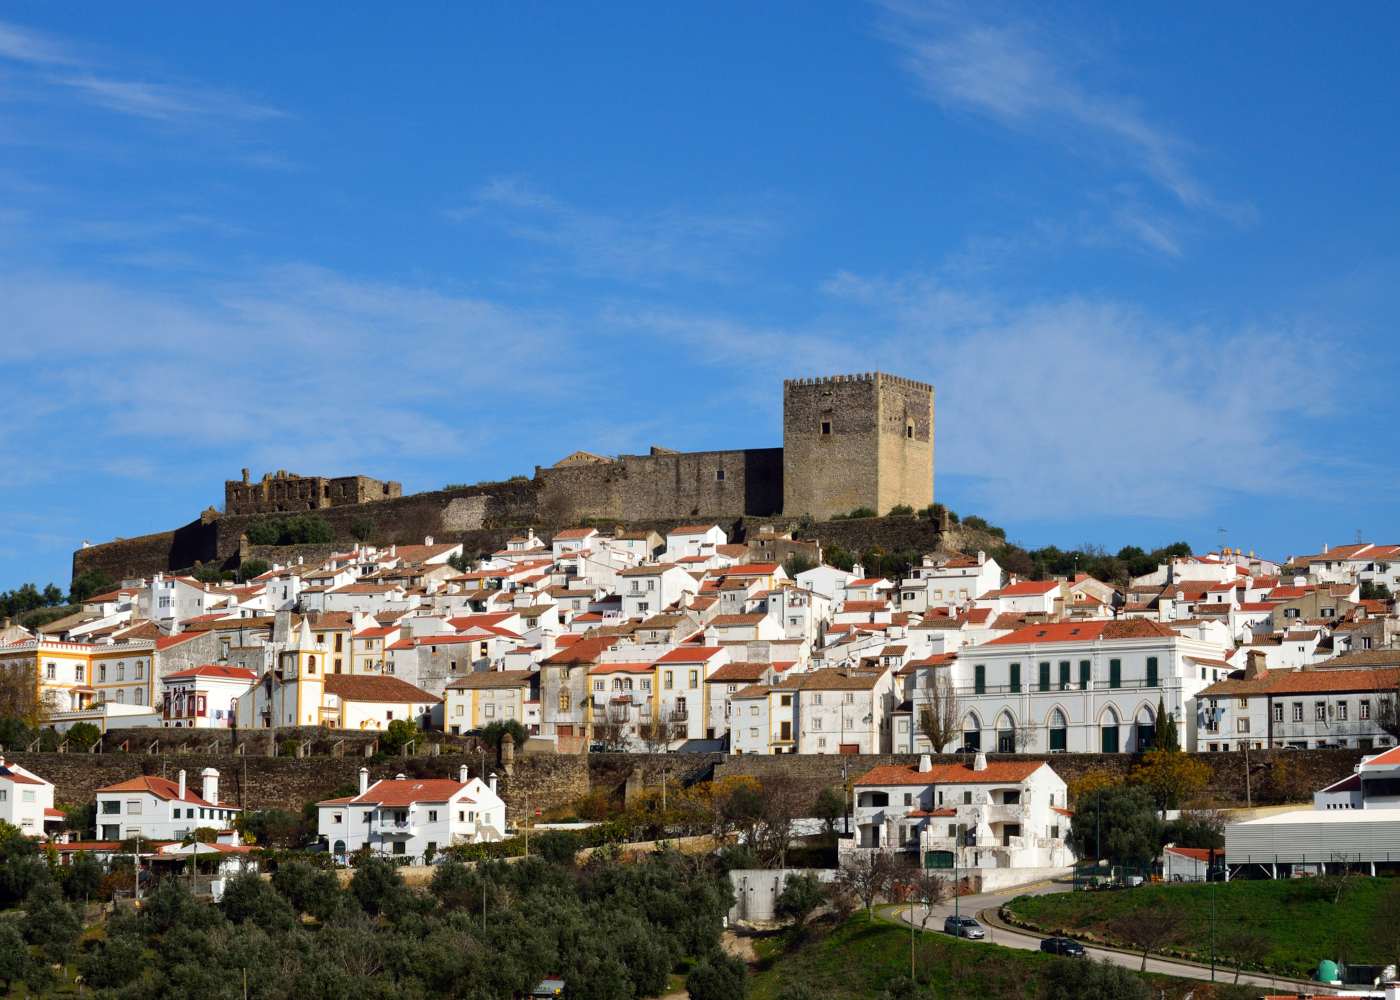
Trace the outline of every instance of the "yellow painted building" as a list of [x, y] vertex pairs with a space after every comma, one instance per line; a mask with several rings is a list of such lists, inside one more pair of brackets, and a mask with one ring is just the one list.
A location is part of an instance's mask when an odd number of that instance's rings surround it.
[[33, 678], [36, 702], [41, 714], [84, 710], [100, 702], [151, 705], [155, 696], [154, 661], [154, 643], [149, 640], [138, 640], [112, 645], [100, 645], [44, 639], [37, 639], [0, 648], [0, 672], [27, 674]]

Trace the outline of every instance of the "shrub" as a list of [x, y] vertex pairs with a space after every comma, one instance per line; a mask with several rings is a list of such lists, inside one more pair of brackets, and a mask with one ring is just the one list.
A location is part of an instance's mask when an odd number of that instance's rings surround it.
[[912, 506], [905, 504], [900, 504], [891, 508], [888, 516], [895, 517], [906, 517], [913, 516], [915, 512]]
[[846, 516], [851, 519], [856, 519], [873, 518], [879, 516], [876, 510], [863, 506], [854, 509]]
[[717, 951], [698, 961], [686, 978], [686, 988], [692, 1000], [741, 1000], [745, 995], [747, 982], [744, 962]]
[[240, 564], [237, 575], [240, 582], [247, 582], [267, 572], [271, 567], [267, 561], [260, 559], [249, 559]]
[[86, 722], [79, 722], [70, 727], [66, 734], [66, 738], [70, 745], [77, 749], [88, 750], [102, 738], [102, 732], [96, 725]]

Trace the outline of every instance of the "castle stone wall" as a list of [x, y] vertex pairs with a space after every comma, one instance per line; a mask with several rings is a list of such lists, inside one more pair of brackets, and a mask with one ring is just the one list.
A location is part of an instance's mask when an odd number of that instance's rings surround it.
[[884, 515], [897, 505], [908, 505], [916, 511], [924, 509], [933, 502], [934, 449], [934, 395], [930, 386], [894, 376], [878, 375], [877, 380], [879, 415], [878, 455], [879, 471], [877, 513]]
[[839, 376], [825, 379], [788, 380], [784, 384], [784, 447], [783, 452], [784, 514], [795, 517], [807, 514], [819, 521], [863, 507], [878, 507], [878, 405], [874, 380], [861, 376]]

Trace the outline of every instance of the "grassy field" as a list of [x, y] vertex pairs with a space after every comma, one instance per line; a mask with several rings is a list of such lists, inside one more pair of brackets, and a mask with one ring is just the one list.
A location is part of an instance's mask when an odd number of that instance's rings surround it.
[[[870, 1000], [880, 995], [886, 984], [896, 977], [908, 977], [910, 968], [910, 937], [908, 928], [879, 918], [869, 921], [862, 911], [836, 927], [819, 930], [800, 948], [788, 949], [780, 935], [757, 940], [756, 947], [760, 960], [750, 984], [749, 1000], [776, 1000], [785, 984], [801, 982], [815, 1000]], [[931, 983], [939, 1000], [982, 1000], [989, 997], [1038, 997], [1041, 976], [1055, 958], [1037, 953], [963, 941], [932, 931], [916, 938], [916, 957], [920, 983]], [[1215, 995], [1203, 984], [1149, 975], [1153, 995], [1178, 1000], [1194, 989], [1196, 1000], [1204, 1000]]]
[[[1214, 895], [1216, 953], [1232, 955], [1226, 962], [1233, 968], [1233, 952], [1245, 949], [1252, 958], [1243, 967], [1307, 979], [1323, 957], [1359, 963], [1393, 962], [1400, 958], [1400, 879], [1353, 878], [1346, 882], [1336, 903], [1336, 884], [1314, 879], [1146, 886], [1110, 892], [1079, 892], [1017, 898], [1007, 905], [1013, 916], [1047, 933], [1061, 932], [1126, 946], [1114, 923], [1129, 911], [1180, 911], [1186, 931], [1181, 941], [1166, 951], [1206, 961], [1210, 958], [1212, 891]], [[1247, 928], [1257, 936], [1256, 941], [1238, 941], [1240, 928]]]

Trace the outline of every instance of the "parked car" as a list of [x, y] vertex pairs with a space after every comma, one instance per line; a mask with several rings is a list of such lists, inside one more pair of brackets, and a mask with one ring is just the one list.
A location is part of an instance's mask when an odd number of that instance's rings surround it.
[[950, 916], [945, 919], [944, 932], [955, 936], [970, 939], [984, 939], [985, 931], [974, 918], [966, 916]]
[[1086, 957], [1086, 951], [1082, 944], [1072, 939], [1061, 937], [1053, 937], [1042, 940], [1039, 949], [1043, 952], [1068, 957], [1079, 958]]
[[1128, 887], [1137, 887], [1144, 884], [1144, 878], [1139, 875], [1128, 875], [1124, 877], [1124, 885]]

